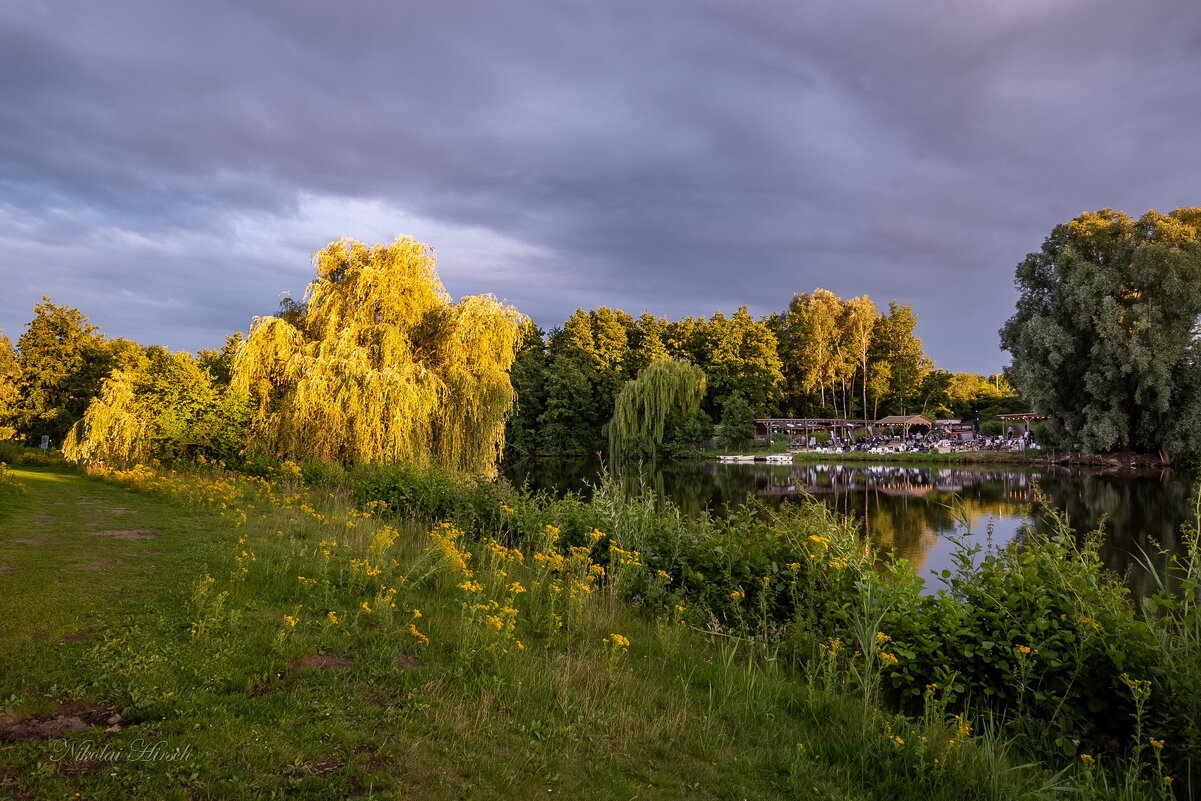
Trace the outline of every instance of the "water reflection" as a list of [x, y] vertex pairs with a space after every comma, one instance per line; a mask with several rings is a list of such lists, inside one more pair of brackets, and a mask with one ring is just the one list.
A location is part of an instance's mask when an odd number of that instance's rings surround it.
[[[1082, 469], [979, 466], [903, 466], [895, 464], [837, 464], [771, 465], [755, 463], [676, 462], [649, 468], [619, 471], [617, 477], [629, 493], [645, 487], [677, 503], [685, 513], [719, 512], [752, 496], [772, 500], [811, 495], [837, 511], [854, 517], [879, 549], [889, 548], [910, 561], [921, 575], [952, 568], [953, 544], [946, 535], [970, 533], [970, 540], [986, 548], [1005, 544], [1031, 526], [1046, 529], [1049, 521], [1032, 511], [1036, 488], [1046, 496], [1051, 507], [1065, 514], [1074, 530], [1088, 532], [1104, 522], [1106, 534], [1100, 550], [1106, 567], [1125, 576], [1137, 595], [1151, 590], [1149, 578], [1136, 569], [1140, 548], [1154, 554], [1157, 543], [1172, 551], [1180, 546], [1180, 525], [1191, 516], [1191, 483], [1183, 476], [1162, 472], [1116, 474]], [[534, 460], [507, 466], [509, 479], [536, 488], [587, 493], [600, 475], [600, 464], [585, 460]]]

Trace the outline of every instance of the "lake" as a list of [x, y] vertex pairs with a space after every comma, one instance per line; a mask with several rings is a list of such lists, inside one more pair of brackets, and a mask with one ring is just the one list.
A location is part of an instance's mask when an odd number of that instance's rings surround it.
[[[907, 559], [921, 576], [953, 568], [951, 535], [968, 534], [967, 541], [985, 548], [1003, 545], [1030, 527], [1048, 528], [1047, 512], [1035, 510], [1035, 492], [1045, 495], [1048, 507], [1062, 513], [1077, 532], [1088, 532], [1105, 525], [1100, 553], [1107, 567], [1123, 576], [1138, 596], [1151, 591], [1151, 578], [1137, 568], [1140, 549], [1156, 554], [1158, 544], [1171, 551], [1180, 550], [1181, 524], [1194, 519], [1192, 478], [1182, 473], [1166, 471], [1119, 473], [1059, 466], [934, 464], [908, 466], [897, 463], [812, 463], [788, 465], [686, 461], [618, 472], [617, 476], [630, 492], [643, 485], [678, 505], [685, 514], [720, 513], [753, 497], [772, 503], [808, 495], [845, 514], [851, 515], [878, 549], [889, 549]], [[511, 463], [503, 469], [508, 480], [560, 493], [571, 491], [587, 494], [600, 476], [601, 462], [581, 459], [534, 459]], [[938, 579], [927, 578], [928, 587], [941, 587]]]

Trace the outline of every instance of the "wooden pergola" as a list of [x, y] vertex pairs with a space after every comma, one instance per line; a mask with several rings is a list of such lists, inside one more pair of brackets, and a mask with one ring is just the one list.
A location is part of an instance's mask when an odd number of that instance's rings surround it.
[[927, 418], [921, 415], [891, 415], [878, 420], [873, 424], [876, 426], [902, 427], [904, 431], [904, 436], [907, 437], [909, 428], [916, 425], [926, 426], [931, 431], [934, 427], [934, 422]]

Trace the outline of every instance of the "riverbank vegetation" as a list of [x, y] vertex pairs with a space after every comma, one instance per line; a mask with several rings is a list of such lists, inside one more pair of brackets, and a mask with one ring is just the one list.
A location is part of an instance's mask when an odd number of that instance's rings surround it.
[[[192, 751], [188, 761], [135, 763], [53, 758], [45, 740], [23, 738], [1, 755], [0, 781], [26, 798], [80, 790], [92, 797], [238, 793], [328, 797], [330, 792], [434, 797], [519, 797], [549, 790], [596, 798], [636, 792], [649, 797], [1054, 798], [1076, 789], [1083, 798], [1185, 798], [1196, 788], [1198, 645], [1196, 550], [1145, 609], [1136, 609], [1117, 583], [1105, 577], [1089, 544], [1079, 549], [1059, 533], [1001, 553], [965, 555], [944, 596], [922, 596], [911, 573], [867, 551], [846, 521], [811, 503], [774, 510], [749, 505], [730, 517], [686, 520], [661, 498], [628, 498], [603, 484], [590, 501], [522, 492], [500, 484], [412, 468], [340, 469], [282, 462], [254, 476], [213, 468], [100, 470], [108, 485], [60, 471], [14, 470], [25, 492], [8, 496], [0, 513], [44, 544], [3, 543], [25, 589], [4, 602], [40, 607], [37, 626], [7, 632], [38, 644], [5, 649], [6, 732], [31, 731], [34, 722], [119, 715], [115, 731], [86, 730], [71, 736], [124, 748], [146, 737]], [[126, 593], [111, 618], [100, 608], [78, 642], [70, 602], [96, 582], [72, 582], [89, 545], [105, 543], [105, 582]], [[59, 600], [37, 591], [44, 548], [69, 557]], [[142, 529], [138, 536], [87, 537], [116, 512]], [[131, 568], [147, 599], [129, 593], [119, 565]]]

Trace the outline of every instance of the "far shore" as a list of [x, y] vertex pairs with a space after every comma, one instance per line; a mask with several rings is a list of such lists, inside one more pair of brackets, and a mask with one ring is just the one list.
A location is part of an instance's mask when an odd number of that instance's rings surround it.
[[[1112, 454], [1090, 454], [1034, 449], [1030, 450], [967, 450], [945, 453], [894, 452], [878, 453], [866, 451], [853, 451], [841, 453], [813, 451], [791, 451], [792, 463], [843, 462], [874, 462], [1050, 465], [1068, 467], [1075, 466], [1119, 470], [1169, 469], [1171, 465], [1164, 464], [1153, 454], [1116, 453]], [[721, 456], [753, 456], [756, 463], [766, 463], [767, 457], [790, 454], [782, 450], [751, 449], [746, 451], [701, 451], [696, 458], [715, 459]]]

